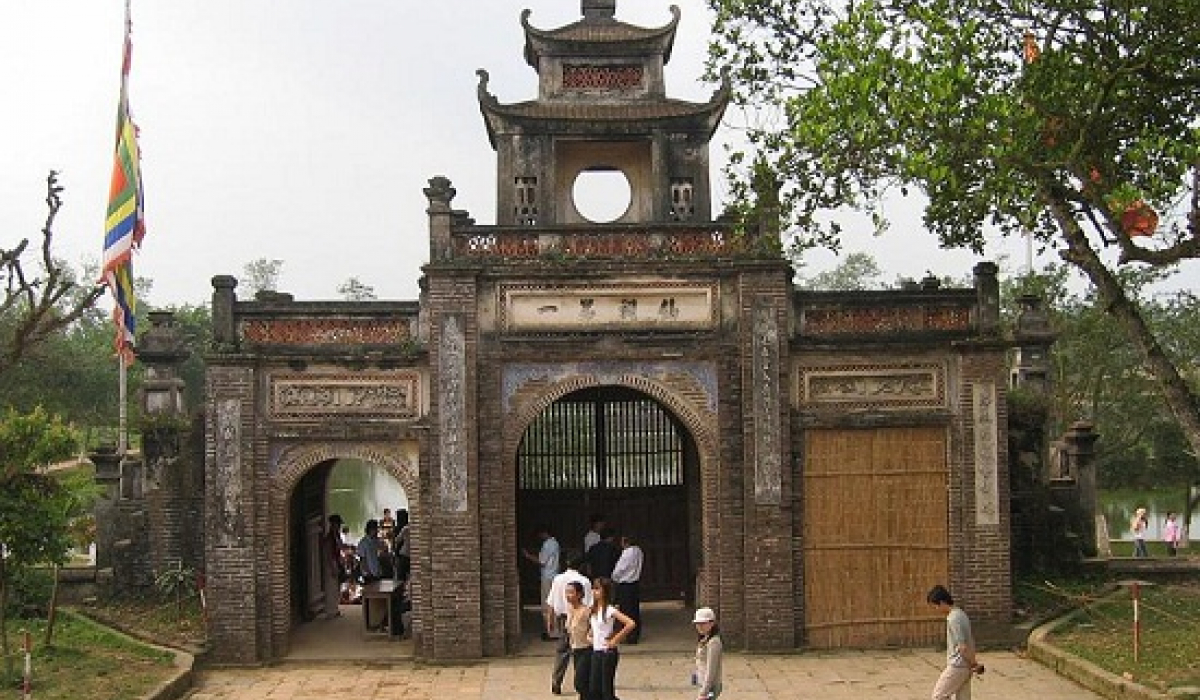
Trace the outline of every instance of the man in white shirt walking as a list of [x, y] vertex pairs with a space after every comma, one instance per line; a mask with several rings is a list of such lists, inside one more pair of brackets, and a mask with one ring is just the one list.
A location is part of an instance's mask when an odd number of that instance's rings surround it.
[[633, 537], [627, 534], [620, 538], [621, 554], [613, 570], [612, 579], [616, 585], [616, 606], [635, 622], [636, 626], [626, 639], [628, 644], [637, 644], [643, 629], [643, 623], [640, 611], [640, 581], [644, 560], [644, 553]]

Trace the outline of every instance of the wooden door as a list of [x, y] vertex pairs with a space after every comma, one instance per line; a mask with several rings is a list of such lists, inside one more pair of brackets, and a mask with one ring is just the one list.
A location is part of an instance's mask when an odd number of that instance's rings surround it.
[[936, 643], [944, 633], [944, 622], [924, 601], [929, 587], [948, 581], [949, 563], [946, 429], [938, 426], [865, 429], [816, 429], [806, 433], [803, 485], [804, 623], [806, 645], [817, 648], [910, 646]]

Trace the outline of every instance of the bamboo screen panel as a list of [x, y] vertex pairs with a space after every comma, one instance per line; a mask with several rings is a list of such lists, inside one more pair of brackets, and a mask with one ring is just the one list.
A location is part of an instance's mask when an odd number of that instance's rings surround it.
[[550, 405], [528, 426], [518, 451], [519, 488], [530, 490], [565, 489], [624, 489], [679, 485], [683, 483], [683, 438], [673, 418], [655, 401], [635, 393], [594, 391], [569, 396]]
[[804, 584], [806, 644], [813, 648], [905, 646], [935, 644], [944, 633], [944, 622], [925, 602], [925, 594], [935, 583], [947, 583], [949, 569], [946, 429], [937, 426], [876, 429], [812, 430], [806, 436], [804, 472]]

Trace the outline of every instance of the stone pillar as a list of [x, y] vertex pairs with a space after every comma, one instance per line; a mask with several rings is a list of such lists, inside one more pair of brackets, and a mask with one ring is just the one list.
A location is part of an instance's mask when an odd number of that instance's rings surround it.
[[212, 278], [211, 283], [214, 289], [211, 306], [212, 314], [212, 321], [213, 343], [218, 348], [231, 349], [235, 347], [237, 342], [235, 312], [236, 294], [235, 289], [238, 283], [234, 277], [227, 275], [219, 275]]
[[1078, 421], [1073, 424], [1063, 436], [1062, 449], [1063, 473], [1051, 480], [1052, 493], [1070, 490], [1073, 494], [1072, 502], [1062, 503], [1056, 498], [1056, 503], [1066, 508], [1069, 513], [1073, 512], [1071, 525], [1079, 534], [1081, 551], [1086, 556], [1095, 556], [1097, 551], [1096, 520], [1098, 511], [1097, 502], [1095, 464], [1095, 444], [1099, 436], [1094, 430], [1093, 424], [1087, 421]]
[[1036, 295], [1026, 294], [1020, 296], [1017, 301], [1021, 309], [1017, 318], [1014, 339], [1017, 344], [1017, 354], [1012, 379], [1012, 386], [1024, 388], [1042, 395], [1048, 394], [1050, 380], [1049, 351], [1057, 336], [1051, 328], [1048, 316], [1043, 307], [1043, 300]]
[[171, 312], [150, 312], [150, 327], [140, 340], [138, 351], [146, 372], [140, 393], [142, 418], [141, 427], [143, 450], [143, 479], [146, 502], [146, 548], [150, 568], [156, 573], [178, 566], [196, 570], [202, 568], [202, 528], [189, 527], [184, 524], [200, 522], [202, 501], [196, 475], [199, 466], [195, 456], [182, 454], [190, 422], [186, 416], [184, 391], [186, 384], [179, 376], [179, 368], [190, 354]]
[[979, 334], [986, 336], [999, 334], [1000, 304], [999, 296], [998, 266], [991, 262], [980, 262], [973, 268], [974, 278], [974, 285], [977, 295], [976, 310], [976, 328]]
[[101, 446], [88, 455], [95, 467], [95, 481], [101, 488], [101, 493], [92, 509], [96, 522], [96, 552], [95, 565], [98, 571], [112, 570], [114, 546], [117, 539], [116, 519], [117, 505], [120, 497], [121, 464], [123, 459], [114, 446]]
[[452, 259], [453, 255], [451, 233], [454, 214], [451, 204], [456, 192], [449, 179], [443, 176], [435, 176], [429, 180], [429, 187], [423, 190], [428, 200], [427, 213], [429, 217], [430, 262]]

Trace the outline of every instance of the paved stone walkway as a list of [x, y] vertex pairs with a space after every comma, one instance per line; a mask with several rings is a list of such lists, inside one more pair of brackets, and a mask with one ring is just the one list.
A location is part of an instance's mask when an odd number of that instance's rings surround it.
[[[199, 672], [190, 700], [314, 700], [320, 698], [343, 698], [354, 700], [552, 700], [549, 677], [551, 659], [548, 649], [545, 657], [515, 657], [462, 666], [425, 666], [408, 662], [379, 665], [349, 663], [316, 667], [282, 667], [248, 670], [214, 670]], [[901, 650], [885, 651], [751, 655], [727, 653], [725, 661], [725, 691], [721, 700], [915, 700], [927, 698], [944, 661], [944, 652]], [[1092, 700], [1100, 697], [1057, 675], [1043, 666], [1010, 652], [981, 653], [987, 672], [973, 683], [973, 700]], [[685, 653], [630, 654], [624, 656], [618, 669], [617, 690], [621, 700], [687, 700], [695, 695], [689, 684], [691, 661]]]

